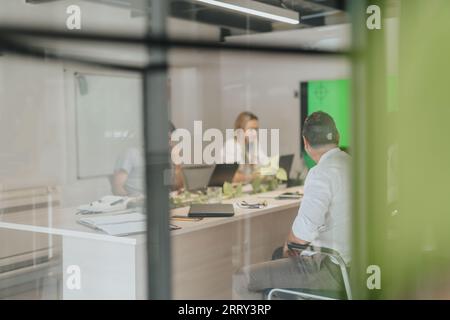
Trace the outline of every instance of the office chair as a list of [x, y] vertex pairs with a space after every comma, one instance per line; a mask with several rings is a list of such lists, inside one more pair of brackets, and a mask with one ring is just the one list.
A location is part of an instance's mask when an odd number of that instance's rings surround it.
[[[343, 281], [344, 282], [345, 292], [348, 300], [352, 300], [352, 296], [348, 272], [347, 267], [345, 262], [338, 252], [332, 249], [321, 247], [307, 245], [303, 245], [295, 243], [289, 243], [288, 248], [295, 251], [299, 254], [304, 250], [307, 250], [311, 252], [315, 252], [320, 254], [325, 255], [335, 260], [338, 264], [340, 268]], [[272, 300], [275, 293], [281, 294], [284, 296], [290, 296], [307, 299], [320, 300], [334, 300], [339, 299], [335, 294], [321, 290], [292, 289], [274, 288], [268, 292], [267, 297], [268, 300]]]

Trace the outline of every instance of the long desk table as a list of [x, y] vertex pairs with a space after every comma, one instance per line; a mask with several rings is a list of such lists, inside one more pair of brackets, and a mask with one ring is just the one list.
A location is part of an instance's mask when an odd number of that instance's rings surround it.
[[[302, 191], [302, 187], [297, 187], [223, 201], [228, 204], [243, 200], [251, 202], [264, 200], [268, 201], [268, 206], [261, 209], [248, 209], [236, 208], [234, 218], [206, 218], [200, 221], [173, 221], [182, 229], [171, 231], [173, 296], [176, 299], [232, 299], [232, 283], [233, 275], [241, 266], [270, 260], [273, 250], [283, 243], [297, 213], [300, 201], [295, 199], [276, 200], [274, 196], [287, 191]], [[27, 212], [22, 212], [0, 216], [0, 229], [8, 229], [50, 234], [62, 237], [62, 290], [64, 299], [144, 299], [146, 295], [146, 234], [140, 234], [121, 237], [111, 236], [79, 224], [73, 208], [53, 208], [49, 214], [49, 210], [37, 209], [31, 222]], [[171, 210], [171, 215], [187, 215], [188, 207]], [[74, 276], [78, 276], [80, 287], [74, 286]]]

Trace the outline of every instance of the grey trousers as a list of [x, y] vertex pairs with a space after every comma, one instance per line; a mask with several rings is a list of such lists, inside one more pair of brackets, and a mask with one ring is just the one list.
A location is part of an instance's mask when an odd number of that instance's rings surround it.
[[233, 299], [263, 299], [264, 290], [272, 288], [299, 289], [327, 290], [332, 291], [341, 291], [344, 287], [342, 281], [339, 266], [334, 263], [327, 257], [319, 254], [311, 256], [303, 256], [284, 258], [247, 266], [239, 270], [233, 277]]

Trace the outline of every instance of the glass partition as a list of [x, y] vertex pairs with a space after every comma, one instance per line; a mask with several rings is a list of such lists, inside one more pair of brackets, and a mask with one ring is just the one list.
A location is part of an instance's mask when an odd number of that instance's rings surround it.
[[446, 166], [446, 57], [447, 3], [443, 0], [421, 1], [179, 0], [25, 1], [3, 0], [0, 15], [0, 287], [0, 299], [337, 299], [446, 298], [448, 259], [445, 248], [447, 243]]
[[[350, 47], [350, 30], [345, 6], [337, 1], [304, 4], [290, 1], [156, 1], [6, 1], [0, 17], [2, 122], [1, 215], [0, 296], [7, 299], [229, 299], [264, 298], [269, 288], [303, 285], [301, 277], [285, 275], [282, 270], [271, 270], [282, 282], [252, 284], [252, 279], [274, 264], [288, 269], [294, 260], [286, 258], [287, 243], [303, 197], [303, 185], [309, 169], [304, 162], [307, 151], [303, 143], [302, 132], [308, 105], [304, 99], [308, 94], [318, 99], [317, 110], [329, 107], [328, 89], [315, 88], [309, 93], [301, 84], [310, 81], [351, 81], [350, 59], [344, 54]], [[328, 274], [337, 292], [342, 281], [338, 265], [317, 256], [304, 261], [305, 267], [324, 262], [334, 270]], [[349, 123], [343, 121], [338, 130], [350, 131]], [[347, 209], [342, 223], [347, 225], [351, 212]]]

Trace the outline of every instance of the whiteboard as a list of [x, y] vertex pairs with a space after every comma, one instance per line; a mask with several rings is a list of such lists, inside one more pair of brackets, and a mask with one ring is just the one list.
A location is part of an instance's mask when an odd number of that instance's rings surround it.
[[143, 86], [141, 76], [122, 76], [100, 75], [81, 73], [74, 73], [75, 91], [77, 155], [77, 174], [79, 179], [109, 175], [113, 173], [117, 158], [130, 147], [138, 147], [143, 145], [142, 124]]

